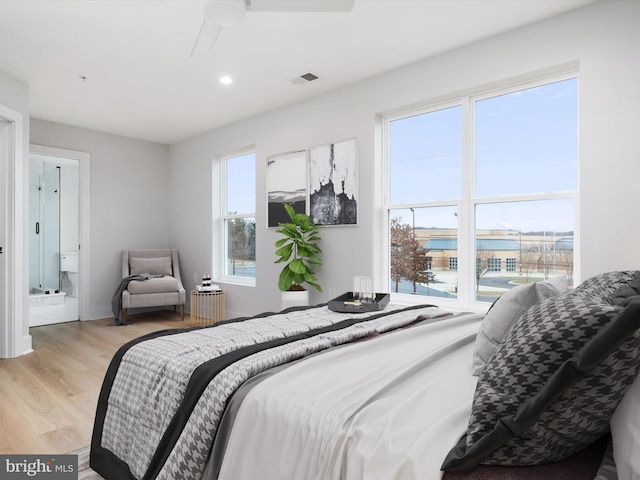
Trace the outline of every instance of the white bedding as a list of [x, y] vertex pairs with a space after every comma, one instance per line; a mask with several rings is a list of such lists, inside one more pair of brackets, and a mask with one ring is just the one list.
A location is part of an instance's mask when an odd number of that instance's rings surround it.
[[428, 323], [312, 356], [275, 374], [254, 387], [243, 401], [235, 420], [219, 476], [221, 480], [268, 479], [408, 479], [437, 480], [441, 477], [440, 466], [445, 456], [466, 430], [477, 377], [472, 376], [473, 343], [482, 315], [468, 314], [457, 318], [436, 319]]

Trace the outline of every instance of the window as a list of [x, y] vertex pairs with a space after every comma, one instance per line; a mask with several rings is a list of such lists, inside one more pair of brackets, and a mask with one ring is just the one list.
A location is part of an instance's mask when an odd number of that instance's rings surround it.
[[467, 303], [474, 301], [492, 302], [503, 292], [514, 286], [558, 275], [573, 277], [573, 246], [577, 188], [577, 77], [565, 77], [462, 98], [457, 101], [418, 111], [393, 116], [385, 119], [385, 211], [388, 221], [389, 256], [386, 264], [391, 292], [442, 297]]
[[493, 257], [495, 258], [488, 258], [488, 271], [493, 272], [500, 272], [501, 270], [501, 258], [497, 258]]
[[458, 258], [456, 257], [449, 257], [449, 270], [457, 270], [458, 268]]
[[[456, 272], [447, 268], [451, 261], [451, 255], [457, 251], [457, 208], [453, 206], [441, 206], [390, 210], [390, 264], [391, 292], [436, 296], [456, 297], [455, 286], [447, 283], [446, 288], [440, 281], [438, 272], [448, 270], [448, 279], [456, 279]], [[431, 227], [425, 227], [426, 222], [430, 222]]]
[[255, 284], [256, 268], [255, 248], [256, 242], [255, 215], [255, 152], [249, 152], [234, 156], [223, 158], [222, 168], [223, 188], [223, 200], [222, 229], [224, 237], [223, 248], [223, 275], [227, 281], [248, 284]]
[[[432, 257], [431, 269], [434, 273], [449, 264], [449, 258], [457, 253], [457, 231], [458, 199], [461, 195], [462, 125], [462, 109], [459, 105], [429, 111], [419, 115], [409, 116], [389, 123], [389, 152], [390, 157], [389, 180], [390, 258], [391, 292], [436, 296], [455, 297], [456, 270], [450, 270], [445, 287], [437, 275], [431, 282], [427, 273], [426, 256]], [[402, 206], [416, 204], [410, 208], [394, 208], [390, 205]]]

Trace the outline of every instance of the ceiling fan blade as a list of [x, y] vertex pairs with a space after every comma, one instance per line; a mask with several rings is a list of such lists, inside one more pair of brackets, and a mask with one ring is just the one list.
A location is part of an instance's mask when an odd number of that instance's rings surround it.
[[212, 22], [206, 19], [204, 19], [190, 55], [192, 57], [199, 57], [207, 55], [211, 51], [223, 28], [223, 26]]
[[355, 0], [244, 0], [248, 12], [349, 12], [354, 8]]

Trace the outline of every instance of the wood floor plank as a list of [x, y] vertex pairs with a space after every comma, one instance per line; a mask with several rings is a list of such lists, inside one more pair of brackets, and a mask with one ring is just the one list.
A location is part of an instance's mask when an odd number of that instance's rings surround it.
[[133, 339], [150, 332], [172, 328], [183, 328], [189, 326], [188, 316], [181, 322], [179, 314], [168, 309], [130, 316], [130, 324], [122, 327], [109, 327], [110, 319], [81, 322], [72, 322], [31, 328], [34, 352], [14, 359], [0, 359], [0, 454], [61, 454], [86, 446], [90, 441], [98, 395], [109, 363], [118, 348]]

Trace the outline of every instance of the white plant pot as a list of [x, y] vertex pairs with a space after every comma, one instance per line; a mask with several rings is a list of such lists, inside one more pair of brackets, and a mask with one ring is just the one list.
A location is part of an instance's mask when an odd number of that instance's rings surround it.
[[309, 306], [309, 294], [308, 290], [302, 290], [300, 291], [287, 291], [281, 292], [282, 296], [281, 305], [282, 310], [290, 307], [301, 306]]

